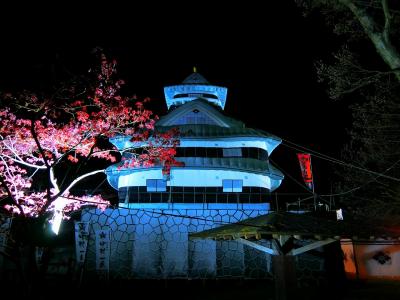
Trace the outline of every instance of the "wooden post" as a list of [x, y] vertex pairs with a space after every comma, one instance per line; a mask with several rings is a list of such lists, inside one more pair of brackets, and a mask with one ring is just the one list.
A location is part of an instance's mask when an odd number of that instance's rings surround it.
[[281, 255], [273, 255], [272, 257], [273, 269], [275, 277], [275, 300], [281, 300], [294, 299], [295, 295], [295, 292], [297, 284], [295, 269], [295, 257], [288, 255], [289, 256]]
[[352, 241], [353, 251], [353, 257], [355, 266], [356, 276], [356, 280], [359, 280], [360, 279], [359, 272], [358, 261], [356, 253], [356, 247], [355, 247], [356, 245], [353, 239], [350, 241]]

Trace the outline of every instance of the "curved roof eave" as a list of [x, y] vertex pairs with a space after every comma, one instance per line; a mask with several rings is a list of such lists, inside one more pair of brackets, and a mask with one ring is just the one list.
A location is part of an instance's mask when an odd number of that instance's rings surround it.
[[269, 138], [280, 142], [282, 141], [279, 137], [261, 130], [251, 128], [243, 127], [222, 127], [214, 125], [202, 124], [187, 124], [185, 125], [157, 126], [156, 127], [157, 131], [163, 132], [167, 131], [173, 128], [178, 128], [180, 131], [182, 137], [189, 137], [193, 138], [197, 137], [201, 138], [206, 137], [224, 137], [228, 136], [247, 137], [253, 136]]
[[[194, 93], [192, 94], [201, 93], [208, 93], [212, 94], [216, 96], [218, 100], [217, 105], [224, 109], [226, 101], [227, 93], [227, 88], [225, 87], [210, 84], [200, 83], [187, 83], [183, 84], [166, 86], [164, 88], [164, 93], [167, 106], [169, 108], [177, 102], [181, 101], [174, 98], [177, 94], [186, 93]], [[195, 97], [189, 97], [189, 102], [195, 101]]]
[[[188, 170], [226, 170], [264, 175], [269, 177], [274, 180], [283, 180], [284, 176], [278, 169], [274, 168], [269, 165], [264, 169], [253, 169], [237, 167], [229, 166], [209, 166], [187, 165], [189, 166], [177, 167], [173, 167], [170, 169], [175, 170], [179, 169]], [[124, 168], [118, 169], [120, 164], [116, 164], [111, 166], [107, 168], [105, 172], [108, 177], [112, 177], [116, 178], [122, 175], [128, 175], [132, 173], [141, 172], [151, 170], [162, 170], [161, 166], [146, 167]], [[112, 179], [109, 179], [110, 185], [114, 186], [111, 182]]]

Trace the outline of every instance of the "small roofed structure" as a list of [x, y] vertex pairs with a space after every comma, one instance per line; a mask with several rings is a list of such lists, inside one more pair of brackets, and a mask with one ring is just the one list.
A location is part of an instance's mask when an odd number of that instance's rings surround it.
[[[247, 219], [240, 222], [223, 226], [200, 232], [190, 234], [189, 238], [194, 239], [199, 238], [204, 239], [227, 240], [234, 240], [243, 244], [272, 255], [272, 260], [275, 277], [275, 291], [276, 299], [288, 299], [295, 295], [296, 284], [295, 256], [332, 243], [338, 242], [342, 239], [368, 239], [377, 237], [377, 236], [389, 239], [399, 239], [400, 233], [394, 230], [370, 225], [339, 220], [333, 220], [309, 214], [300, 214], [285, 212], [271, 212], [269, 214]], [[263, 239], [269, 240], [271, 247], [267, 247], [255, 241]], [[307, 241], [306, 245], [303, 241]]]
[[326, 238], [338, 239], [345, 238], [363, 238], [367, 239], [378, 236], [384, 238], [396, 239], [400, 236], [400, 232], [389, 228], [380, 227], [369, 224], [365, 224], [340, 220], [333, 220], [310, 214], [304, 214], [285, 212], [271, 212], [269, 214], [247, 219], [240, 222], [219, 227], [204, 231], [190, 234], [191, 238], [233, 239], [243, 238], [246, 239], [256, 238], [254, 239], [269, 239], [281, 235], [302, 239], [307, 238], [311, 238], [320, 240]]

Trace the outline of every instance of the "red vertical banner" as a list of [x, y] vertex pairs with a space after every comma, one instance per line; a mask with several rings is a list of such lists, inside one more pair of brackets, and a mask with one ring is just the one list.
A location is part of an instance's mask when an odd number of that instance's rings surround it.
[[313, 190], [313, 180], [311, 164], [311, 155], [307, 153], [299, 153], [297, 154], [303, 179], [305, 183], [309, 189]]

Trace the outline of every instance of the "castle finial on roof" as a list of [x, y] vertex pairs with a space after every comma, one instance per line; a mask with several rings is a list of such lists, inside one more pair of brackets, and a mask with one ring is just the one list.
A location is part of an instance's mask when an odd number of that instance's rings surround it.
[[194, 65], [193, 70], [194, 71], [192, 72], [197, 73], [197, 69]]

